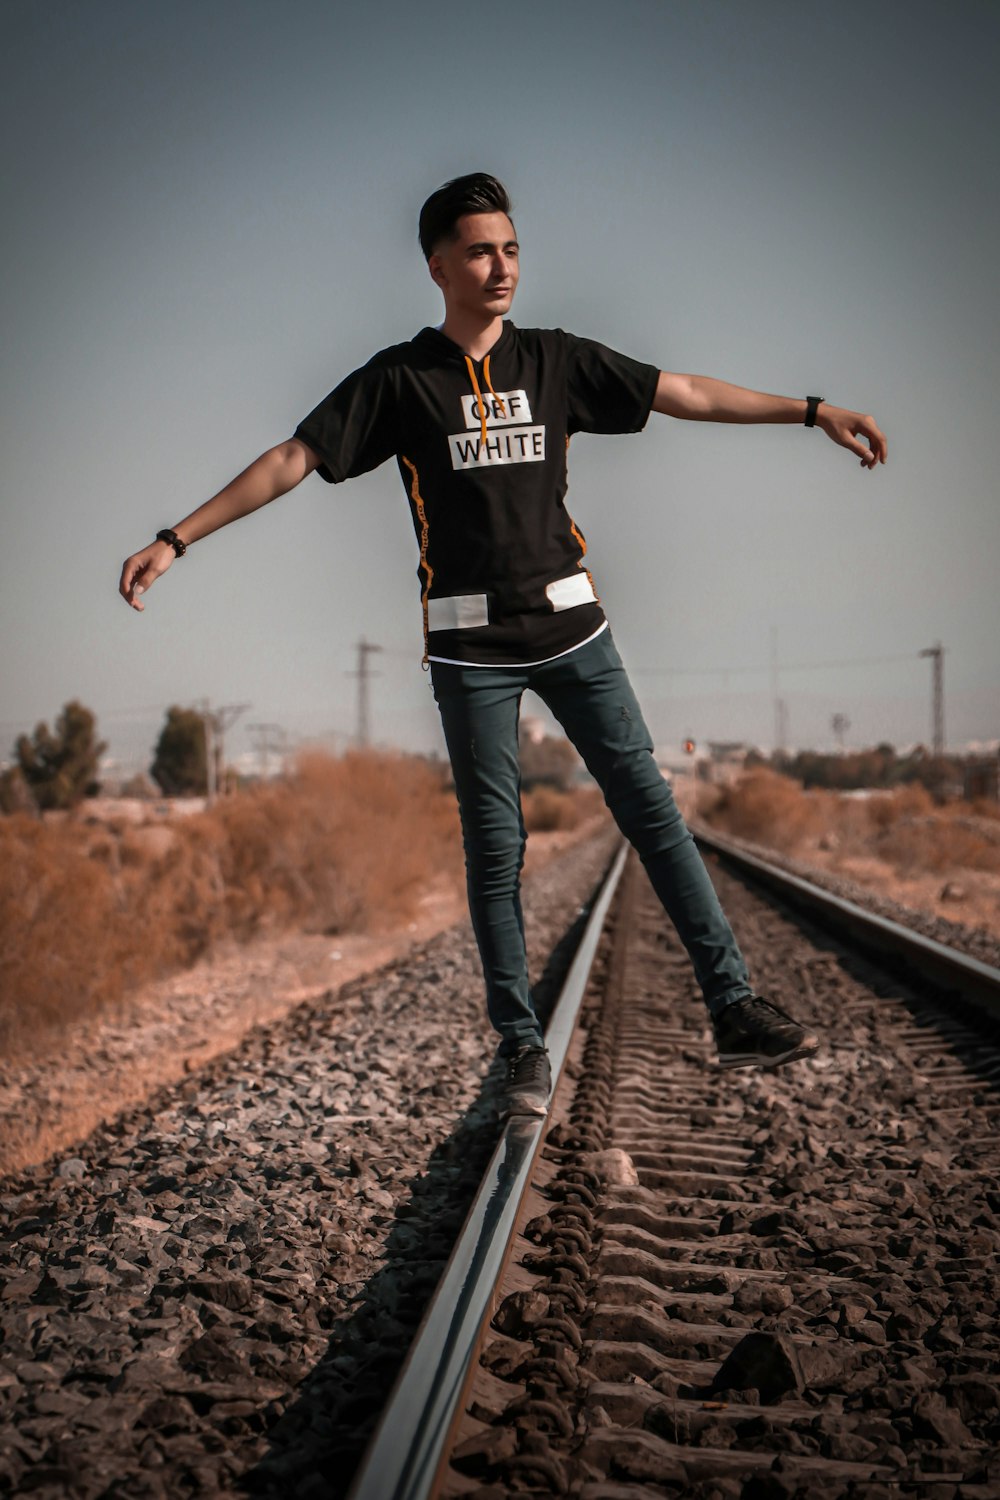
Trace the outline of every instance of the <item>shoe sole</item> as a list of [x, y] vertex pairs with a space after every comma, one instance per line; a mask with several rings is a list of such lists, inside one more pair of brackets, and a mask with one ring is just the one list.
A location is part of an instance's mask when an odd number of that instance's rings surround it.
[[808, 1038], [795, 1047], [784, 1053], [772, 1057], [768, 1057], [758, 1053], [746, 1053], [719, 1055], [718, 1066], [723, 1069], [757, 1066], [770, 1070], [793, 1061], [811, 1057], [816, 1053], [819, 1044], [817, 1038]]
[[504, 1118], [514, 1115], [524, 1115], [538, 1117], [545, 1117], [548, 1112], [548, 1101], [543, 1102], [536, 1100], [513, 1099], [504, 1102], [500, 1107], [500, 1117]]

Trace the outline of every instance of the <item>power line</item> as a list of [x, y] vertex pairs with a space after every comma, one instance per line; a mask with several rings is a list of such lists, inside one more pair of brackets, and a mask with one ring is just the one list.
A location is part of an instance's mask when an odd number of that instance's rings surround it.
[[781, 670], [810, 670], [851, 666], [881, 665], [915, 660], [915, 656], [913, 652], [874, 658], [858, 658], [817, 662], [781, 663]]
[[225, 705], [213, 710], [207, 699], [203, 699], [199, 710], [205, 727], [207, 799], [211, 803], [220, 790], [225, 793], [225, 734], [238, 718], [252, 706], [248, 703]]
[[287, 750], [288, 736], [283, 726], [273, 723], [253, 723], [246, 726], [249, 733], [256, 736], [255, 751], [259, 758], [261, 780], [267, 780], [269, 766], [269, 755], [276, 754], [283, 764]]
[[[754, 666], [690, 668], [659, 667], [629, 669], [635, 675], [693, 677], [768, 674], [774, 670], [772, 664]], [[921, 653], [908, 653], [872, 658], [857, 658], [811, 662], [777, 662], [780, 672], [796, 670], [811, 670], [888, 664], [916, 660]]]

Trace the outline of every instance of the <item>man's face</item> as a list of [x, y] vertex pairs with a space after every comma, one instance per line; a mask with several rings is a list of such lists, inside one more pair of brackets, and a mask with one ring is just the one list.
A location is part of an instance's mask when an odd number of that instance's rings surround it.
[[428, 263], [431, 276], [443, 292], [448, 312], [464, 312], [488, 318], [506, 314], [510, 308], [519, 278], [518, 247], [513, 224], [505, 213], [467, 214], [457, 221], [457, 239], [441, 241]]

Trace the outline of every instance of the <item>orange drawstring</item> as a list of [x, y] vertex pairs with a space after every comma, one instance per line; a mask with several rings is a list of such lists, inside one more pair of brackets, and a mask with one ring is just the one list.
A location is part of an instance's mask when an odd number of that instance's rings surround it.
[[487, 441], [487, 414], [473, 363], [470, 357], [466, 355], [465, 360], [477, 403], [477, 408], [481, 424], [481, 442], [484, 449]]
[[[472, 360], [467, 354], [465, 361], [477, 403], [477, 409], [481, 425], [481, 442], [484, 449], [487, 442], [487, 412]], [[498, 405], [504, 417], [507, 415], [504, 401], [495, 391], [493, 387], [490, 372], [490, 356], [486, 355], [483, 364], [484, 378], [491, 395]]]
[[484, 378], [492, 396], [499, 406], [505, 419], [507, 415], [505, 405], [503, 400], [495, 391], [492, 384], [490, 372], [490, 357], [488, 354], [484, 360]]

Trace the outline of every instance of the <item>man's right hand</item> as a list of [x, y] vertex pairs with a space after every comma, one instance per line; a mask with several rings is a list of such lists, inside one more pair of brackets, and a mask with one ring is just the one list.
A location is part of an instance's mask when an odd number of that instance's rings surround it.
[[158, 577], [162, 575], [175, 560], [175, 553], [172, 546], [165, 542], [156, 541], [127, 559], [123, 567], [119, 588], [120, 594], [131, 607], [140, 612], [145, 609], [141, 597]]
[[[188, 546], [228, 524], [258, 509], [294, 488], [320, 464], [320, 455], [295, 436], [265, 452], [222, 490], [177, 524]], [[168, 569], [176, 558], [173, 547], [166, 542], [156, 541], [125, 561], [118, 590], [129, 605], [140, 612], [145, 608], [140, 598], [158, 577]]]

